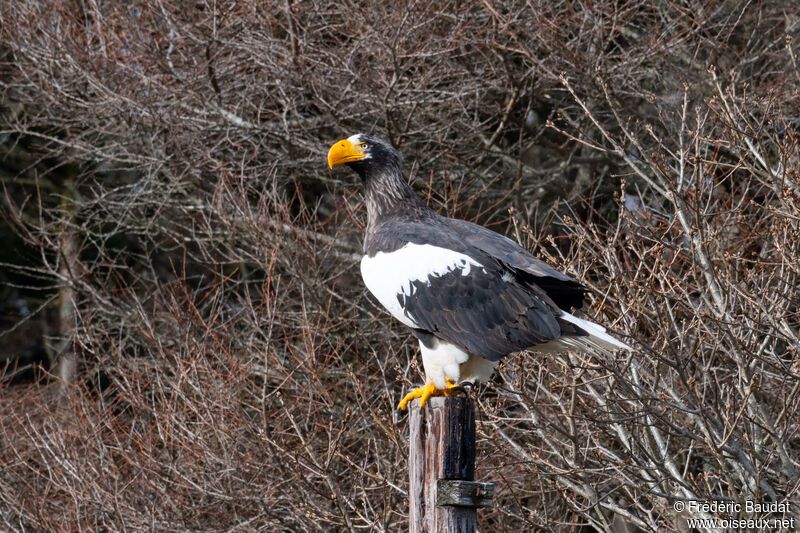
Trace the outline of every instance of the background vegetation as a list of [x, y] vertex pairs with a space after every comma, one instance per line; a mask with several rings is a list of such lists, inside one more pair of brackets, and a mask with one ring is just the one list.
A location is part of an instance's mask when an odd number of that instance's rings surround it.
[[800, 189], [798, 36], [800, 9], [790, 1], [338, 2], [32, 0], [0, 3], [0, 530], [401, 531], [407, 526], [406, 415], [394, 409], [405, 390], [422, 378], [415, 342], [365, 293], [357, 270], [364, 219], [359, 184], [347, 171], [329, 173], [323, 157], [332, 142], [362, 130], [384, 136], [403, 152], [411, 185], [439, 212], [476, 221], [510, 236], [594, 290], [584, 315], [606, 324], [636, 350], [613, 358], [595, 354], [519, 355], [506, 359], [495, 382], [479, 390], [479, 479], [500, 481], [495, 508], [480, 515], [486, 531], [684, 531], [687, 518], [714, 514], [673, 511], [675, 500], [789, 501], [791, 517], [798, 512], [800, 348]]

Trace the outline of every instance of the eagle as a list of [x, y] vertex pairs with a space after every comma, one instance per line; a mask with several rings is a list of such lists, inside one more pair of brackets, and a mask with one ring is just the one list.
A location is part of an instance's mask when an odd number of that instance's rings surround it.
[[544, 353], [599, 350], [607, 352], [631, 348], [608, 334], [603, 326], [572, 315], [569, 311], [582, 307], [587, 290], [584, 286], [538, 259], [513, 240], [477, 224], [439, 215], [417, 195], [403, 177], [401, 154], [385, 140], [361, 132], [331, 145], [327, 158], [329, 168], [344, 164], [356, 172], [362, 180], [368, 217], [360, 267], [364, 284], [383, 307], [418, 339], [426, 379], [425, 384], [408, 392], [398, 406], [404, 410], [412, 399], [419, 398], [421, 408], [431, 396], [453, 394], [464, 383], [486, 382], [501, 359], [510, 354], [524, 350]]

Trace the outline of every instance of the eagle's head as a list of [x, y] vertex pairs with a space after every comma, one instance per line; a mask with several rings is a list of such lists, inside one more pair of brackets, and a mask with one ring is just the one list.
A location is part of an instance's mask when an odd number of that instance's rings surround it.
[[386, 141], [368, 134], [360, 133], [339, 141], [332, 145], [328, 153], [328, 162], [329, 168], [342, 164], [346, 164], [357, 172], [363, 177], [371, 171], [394, 170], [400, 171], [402, 160], [399, 152]]

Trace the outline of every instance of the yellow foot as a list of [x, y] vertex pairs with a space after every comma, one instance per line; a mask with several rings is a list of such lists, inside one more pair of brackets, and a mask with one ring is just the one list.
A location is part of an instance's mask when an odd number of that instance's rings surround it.
[[458, 391], [452, 390], [455, 388], [461, 389], [457, 385], [448, 378], [446, 378], [446, 389], [437, 389], [433, 383], [429, 383], [423, 386], [415, 388], [408, 392], [398, 405], [400, 410], [405, 410], [409, 402], [417, 398], [420, 398], [420, 406], [422, 409], [430, 396], [449, 396], [453, 395]]

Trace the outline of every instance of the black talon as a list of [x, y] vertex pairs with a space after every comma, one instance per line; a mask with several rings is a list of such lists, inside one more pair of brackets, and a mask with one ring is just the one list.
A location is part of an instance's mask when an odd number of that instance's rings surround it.
[[465, 381], [464, 382], [459, 383], [458, 388], [467, 394], [471, 393], [474, 390], [475, 386], [475, 382]]

